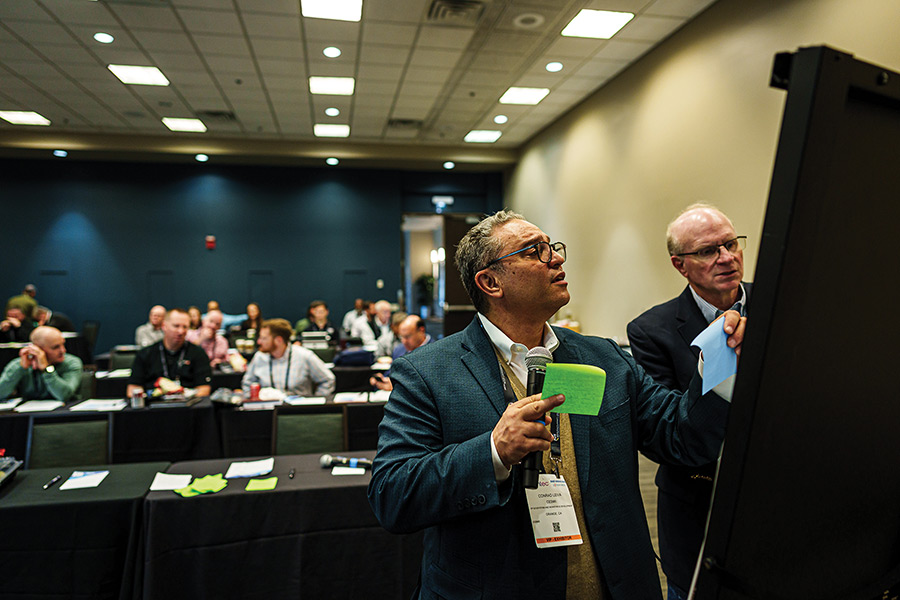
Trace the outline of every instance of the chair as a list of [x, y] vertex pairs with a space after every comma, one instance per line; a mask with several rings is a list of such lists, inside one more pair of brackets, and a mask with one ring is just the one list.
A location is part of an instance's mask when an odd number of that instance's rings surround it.
[[335, 406], [310, 406], [308, 407], [278, 407], [273, 412], [272, 455], [340, 452], [345, 450], [343, 412], [334, 412]]
[[37, 418], [33, 415], [29, 417], [28, 435], [26, 444], [25, 469], [49, 467], [67, 467], [83, 465], [101, 465], [110, 463], [111, 435], [110, 414], [104, 415], [86, 415], [80, 418], [67, 416], [62, 419], [49, 417]]
[[82, 325], [82, 329], [81, 333], [87, 345], [87, 355], [91, 358], [90, 362], [93, 363], [94, 351], [100, 327], [100, 322], [95, 320], [85, 320]]
[[323, 362], [328, 363], [333, 362], [336, 352], [336, 348], [332, 347], [327, 347], [323, 348], [310, 348], [310, 350], [316, 354]]
[[367, 403], [363, 404], [344, 404], [344, 415], [347, 433], [346, 451], [351, 452], [377, 449], [378, 435], [378, 429], [384, 413], [384, 403]]
[[96, 380], [95, 376], [96, 370], [94, 367], [84, 367], [82, 371], [79, 395], [82, 400], [92, 399], [96, 397]]
[[128, 351], [114, 350], [110, 352], [109, 366], [109, 370], [126, 369], [130, 369], [134, 361], [136, 354], [134, 351]]

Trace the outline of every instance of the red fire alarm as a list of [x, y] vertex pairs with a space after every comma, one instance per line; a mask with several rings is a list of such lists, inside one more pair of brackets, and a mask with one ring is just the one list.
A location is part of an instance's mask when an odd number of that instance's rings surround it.
[[206, 249], [210, 250], [214, 250], [216, 246], [216, 237], [213, 235], [207, 235], [205, 238]]

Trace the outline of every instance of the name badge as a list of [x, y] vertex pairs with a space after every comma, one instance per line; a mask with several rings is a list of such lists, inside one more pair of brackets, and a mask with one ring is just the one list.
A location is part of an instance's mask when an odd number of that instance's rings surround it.
[[547, 548], [582, 544], [583, 540], [578, 525], [573, 502], [567, 485], [563, 477], [557, 477], [552, 474], [540, 474], [537, 489], [525, 489], [537, 548]]

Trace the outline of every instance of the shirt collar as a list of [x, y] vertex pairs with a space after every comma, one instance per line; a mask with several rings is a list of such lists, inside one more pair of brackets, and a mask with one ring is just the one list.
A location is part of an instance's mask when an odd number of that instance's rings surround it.
[[[525, 345], [514, 342], [488, 319], [482, 314], [478, 312], [478, 317], [493, 346], [498, 349], [506, 362], [520, 376], [527, 371], [524, 360], [529, 349]], [[542, 341], [542, 345], [552, 353], [559, 345], [559, 341], [553, 330], [548, 323], [544, 323], [544, 331]]]
[[[688, 286], [697, 305], [704, 317], [707, 323], [711, 323], [720, 313], [719, 309], [698, 295], [692, 286]], [[743, 316], [745, 313], [745, 304], [746, 294], [742, 282], [739, 286], [740, 293], [738, 299], [731, 308], [738, 310]]]

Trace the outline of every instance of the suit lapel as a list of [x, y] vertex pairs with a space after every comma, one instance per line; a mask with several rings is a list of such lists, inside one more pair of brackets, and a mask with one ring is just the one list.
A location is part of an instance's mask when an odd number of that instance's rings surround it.
[[462, 344], [464, 352], [461, 358], [462, 362], [478, 383], [499, 416], [506, 408], [506, 404], [500, 372], [500, 366], [492, 345], [476, 316], [472, 323], [464, 330]]
[[[590, 467], [590, 431], [592, 426], [599, 427], [599, 418], [581, 415], [570, 415], [569, 418], [572, 431], [573, 445], [577, 460], [577, 468], [579, 480], [582, 490], [586, 489], [584, 484], [589, 481]], [[581, 359], [579, 349], [576, 343], [577, 338], [567, 338], [560, 330], [554, 329], [560, 341], [560, 345], [553, 354], [554, 362], [570, 364], [588, 364]]]
[[[700, 332], [704, 330], [708, 324], [705, 320], [691, 293], [689, 286], [688, 285], [679, 297], [676, 310], [677, 329], [686, 346], [690, 348], [692, 342]], [[699, 353], [699, 351], [695, 351], [695, 355]]]

